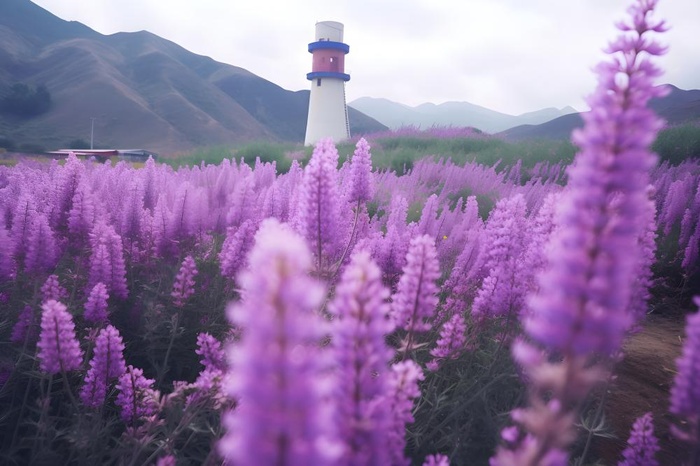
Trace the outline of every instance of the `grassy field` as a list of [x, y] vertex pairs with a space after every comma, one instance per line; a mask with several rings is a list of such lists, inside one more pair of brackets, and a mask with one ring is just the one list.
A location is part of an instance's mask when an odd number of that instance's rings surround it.
[[[458, 129], [438, 131], [410, 129], [365, 136], [372, 149], [373, 165], [377, 170], [392, 169], [401, 175], [412, 168], [415, 161], [425, 157], [450, 158], [453, 162], [462, 165], [466, 162], [474, 162], [490, 166], [497, 164], [508, 166], [520, 160], [523, 167], [531, 167], [540, 162], [559, 163], [571, 163], [578, 149], [570, 141], [552, 140], [534, 140], [514, 143], [467, 129]], [[258, 156], [263, 163], [275, 161], [279, 173], [286, 173], [293, 159], [297, 159], [303, 164], [310, 159], [313, 148], [291, 143], [256, 142], [239, 145], [204, 147], [175, 158], [162, 158], [163, 162], [175, 167], [204, 164], [218, 164], [225, 158], [242, 158], [252, 166]], [[662, 160], [676, 165], [688, 158], [700, 157], [700, 125], [686, 124], [665, 129], [659, 135], [653, 147]], [[337, 145], [341, 165], [354, 150], [357, 137]]]

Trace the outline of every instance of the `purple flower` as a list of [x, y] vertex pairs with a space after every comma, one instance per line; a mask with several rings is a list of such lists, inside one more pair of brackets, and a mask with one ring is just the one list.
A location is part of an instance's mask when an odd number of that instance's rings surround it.
[[108, 317], [107, 309], [109, 296], [105, 284], [101, 282], [97, 282], [93, 287], [88, 297], [84, 307], [84, 317], [86, 321], [93, 323], [106, 322]]
[[305, 170], [298, 201], [296, 225], [297, 229], [307, 241], [316, 257], [316, 262], [318, 271], [330, 265], [332, 260], [341, 252], [344, 235], [341, 223], [337, 170], [338, 154], [336, 147], [331, 139], [323, 139], [317, 143], [310, 160]]
[[57, 274], [51, 274], [44, 283], [41, 288], [42, 298], [42, 303], [51, 300], [60, 301], [68, 295], [66, 290], [59, 283]]
[[253, 174], [250, 170], [247, 165], [243, 164], [242, 166], [246, 172], [245, 176], [241, 174], [229, 201], [230, 207], [226, 217], [227, 225], [234, 227], [241, 227], [247, 220], [257, 225], [260, 213], [258, 209], [258, 193], [255, 189], [255, 179]]
[[82, 362], [82, 352], [76, 338], [72, 316], [66, 309], [66, 305], [54, 300], [50, 300], [42, 304], [41, 333], [37, 344], [41, 370], [50, 374], [55, 374], [79, 369]]
[[44, 214], [37, 214], [32, 225], [32, 228], [27, 239], [27, 247], [25, 259], [25, 271], [29, 274], [42, 274], [50, 271], [56, 266], [58, 255], [56, 240], [47, 218]]
[[3, 281], [8, 281], [13, 277], [15, 270], [15, 264], [12, 256], [14, 248], [12, 239], [3, 222], [0, 221], [0, 283]]
[[75, 154], [71, 153], [63, 166], [57, 167], [58, 168], [52, 184], [52, 200], [53, 208], [51, 212], [51, 226], [57, 231], [64, 233], [67, 229], [67, 225], [72, 204], [75, 193], [85, 170], [83, 163], [79, 161]]
[[80, 393], [80, 398], [87, 407], [97, 408], [104, 403], [109, 383], [114, 379], [121, 376], [126, 370], [123, 354], [124, 346], [122, 339], [117, 329], [111, 325], [101, 330], [97, 337], [93, 356], [90, 362], [90, 366]]
[[207, 333], [199, 333], [197, 339], [198, 349], [194, 351], [202, 358], [201, 362], [205, 369], [210, 369], [225, 370], [225, 355], [220, 342], [213, 336]]
[[[670, 393], [671, 398], [669, 411], [686, 420], [688, 429], [690, 433], [688, 437], [697, 443], [700, 433], [700, 385], [697, 380], [700, 372], [700, 310], [688, 316], [685, 330], [686, 336], [681, 355], [677, 360], [677, 372]], [[700, 307], [700, 297], [695, 297], [695, 304]], [[684, 437], [683, 432], [678, 430], [679, 436]], [[700, 449], [700, 443], [695, 446]]]
[[683, 217], [688, 201], [692, 196], [693, 187], [690, 183], [694, 180], [692, 176], [686, 176], [685, 178], [676, 180], [668, 187], [665, 200], [663, 204], [663, 210], [660, 214], [660, 223], [664, 226], [663, 231], [664, 235], [669, 235], [673, 227], [679, 219]]
[[566, 464], [566, 455], [562, 453], [575, 437], [574, 422], [579, 406], [590, 390], [605, 374], [603, 363], [596, 363], [596, 356], [610, 356], [619, 350], [623, 339], [633, 322], [629, 309], [641, 252], [639, 241], [648, 226], [647, 210], [649, 173], [657, 158], [648, 150], [662, 124], [647, 106], [649, 99], [662, 95], [663, 89], [653, 87], [653, 81], [661, 72], [648, 58], [663, 53], [663, 48], [648, 38], [648, 32], [665, 30], [664, 23], [651, 20], [650, 15], [657, 2], [653, 0], [639, 0], [630, 7], [631, 23], [618, 23], [618, 28], [632, 33], [621, 35], [609, 48], [609, 52], [618, 56], [598, 66], [598, 87], [589, 100], [591, 111], [583, 115], [585, 126], [573, 134], [574, 141], [581, 149], [569, 171], [568, 186], [561, 196], [557, 230], [547, 251], [548, 265], [539, 278], [539, 290], [530, 301], [530, 313], [524, 320], [525, 331], [534, 345], [518, 342], [513, 347], [513, 356], [523, 367], [530, 381], [529, 406], [513, 412], [513, 417], [528, 433], [520, 443], [511, 446], [511, 451], [501, 448], [491, 462], [492, 466], [514, 464], [543, 464], [547, 458], [556, 458], [555, 464]]
[[331, 333], [331, 339], [338, 368], [338, 377], [334, 399], [337, 405], [336, 418], [340, 436], [346, 447], [340, 463], [345, 465], [375, 464], [380, 465], [389, 464], [386, 446], [388, 429], [392, 424], [392, 415], [384, 398], [389, 393], [389, 364], [394, 352], [385, 342], [385, 336], [394, 329], [388, 314], [389, 307], [386, 302], [390, 294], [381, 281], [381, 271], [365, 251], [354, 254], [336, 289], [335, 296], [329, 311], [336, 316]]
[[348, 196], [348, 201], [354, 204], [369, 201], [373, 196], [372, 173], [372, 163], [370, 150], [370, 146], [363, 137], [357, 143], [351, 162], [350, 169], [350, 184]]
[[[540, 279], [540, 293], [532, 300], [533, 316], [525, 322], [529, 336], [552, 350], [573, 354], [612, 353], [618, 349], [631, 320], [626, 310], [629, 300], [638, 248], [637, 243], [646, 226], [648, 172], [657, 159], [648, 149], [662, 123], [647, 106], [648, 99], [661, 95], [662, 89], [653, 87], [652, 80], [661, 73], [641, 52], [656, 56], [661, 52], [657, 43], [641, 37], [644, 32], [657, 29], [663, 24], [654, 22], [652, 27], [648, 25], [648, 17], [657, 2], [644, 0], [634, 4], [630, 9], [633, 23], [622, 25], [627, 30], [637, 31], [632, 39], [623, 35], [609, 47], [611, 52], [619, 51], [623, 58], [599, 65], [599, 86], [589, 100], [592, 110], [584, 115], [585, 127], [572, 135], [581, 150], [569, 172], [569, 185], [561, 200], [560, 229], [549, 255], [550, 267]], [[612, 196], [617, 198], [613, 209]]]
[[656, 260], [656, 234], [657, 228], [656, 219], [656, 205], [650, 193], [650, 198], [646, 200], [646, 208], [644, 212], [645, 219], [644, 228], [640, 233], [638, 243], [639, 255], [634, 274], [636, 278], [633, 282], [628, 310], [634, 323], [632, 329], [637, 330], [640, 323], [645, 319], [648, 307], [647, 302], [650, 295], [650, 289], [653, 283], [653, 274], [652, 267]]
[[524, 196], [518, 195], [498, 201], [487, 222], [484, 233], [484, 240], [488, 246], [485, 250], [486, 257], [484, 267], [488, 271], [474, 300], [471, 312], [476, 319], [487, 317], [506, 317], [519, 314], [524, 306], [525, 297], [530, 270], [525, 269], [528, 237], [528, 223], [526, 217], [526, 206]]
[[228, 404], [230, 400], [225, 395], [222, 384], [225, 374], [221, 369], [212, 368], [206, 368], [200, 372], [195, 382], [188, 387], [195, 391], [188, 395], [185, 401], [185, 406], [205, 402], [211, 402], [216, 410]]
[[328, 457], [333, 428], [325, 401], [329, 396], [321, 350], [318, 343], [323, 335], [322, 320], [317, 312], [324, 294], [321, 286], [308, 276], [312, 258], [303, 239], [274, 219], [267, 219], [262, 223], [249, 258], [250, 268], [239, 277], [243, 295], [242, 302], [230, 305], [227, 311], [230, 321], [243, 329], [242, 341], [228, 347], [230, 369], [227, 393], [240, 401], [236, 410], [225, 415], [223, 422], [227, 432], [218, 445], [226, 460], [241, 466], [265, 464], [331, 464], [335, 458]]
[[478, 285], [479, 279], [482, 275], [483, 264], [486, 255], [481, 253], [484, 241], [483, 228], [477, 227], [468, 232], [465, 239], [462, 251], [457, 258], [448, 279], [443, 286], [443, 290], [447, 291], [448, 298], [439, 318], [444, 318], [443, 314], [449, 315], [454, 312], [463, 312], [473, 300], [478, 290]]
[[157, 460], [156, 465], [157, 466], [176, 466], [177, 464], [177, 460], [175, 456], [171, 455], [168, 455], [161, 457]]
[[390, 388], [386, 401], [393, 416], [391, 424], [387, 432], [387, 442], [386, 449], [390, 456], [389, 464], [398, 466], [403, 465], [407, 466], [411, 462], [404, 457], [406, 425], [414, 421], [412, 413], [415, 398], [420, 397], [420, 389], [417, 383], [425, 378], [420, 367], [413, 360], [405, 360], [395, 364], [391, 367], [393, 375], [390, 379]]
[[622, 452], [624, 460], [618, 463], [618, 466], [658, 466], [658, 462], [654, 457], [659, 448], [658, 441], [654, 434], [654, 430], [652, 414], [653, 413], [649, 412], [635, 420], [633, 425], [627, 448]]
[[128, 249], [133, 249], [133, 245], [138, 242], [142, 234], [142, 225], [144, 217], [143, 197], [142, 186], [137, 178], [128, 188], [128, 193], [126, 198], [124, 208], [120, 211], [119, 234], [131, 247]]
[[152, 388], [154, 381], [143, 376], [143, 370], [129, 365], [124, 373], [119, 378], [116, 387], [119, 392], [115, 401], [116, 405], [120, 407], [121, 411], [121, 417], [124, 422], [134, 425], [138, 419], [156, 414], [158, 409], [160, 393]]
[[434, 359], [428, 363], [429, 370], [437, 370], [441, 360], [445, 359], [456, 358], [464, 350], [466, 325], [463, 315], [457, 312], [444, 324], [440, 332], [440, 336], [436, 347], [430, 353]]
[[85, 182], [81, 182], [78, 186], [73, 196], [71, 209], [69, 213], [68, 222], [68, 231], [78, 239], [81, 240], [87, 239], [89, 233], [93, 228], [96, 216], [96, 212], [94, 196], [89, 187]]
[[386, 234], [382, 236], [378, 233], [362, 242], [358, 247], [370, 251], [374, 260], [376, 260], [383, 272], [388, 282], [395, 284], [398, 280], [406, 260], [406, 256], [411, 238], [413, 237], [415, 224], [407, 226], [406, 222], [408, 205], [406, 199], [400, 195], [396, 195], [392, 199], [389, 211], [389, 217], [386, 224]]
[[119, 298], [124, 299], [128, 296], [128, 292], [126, 280], [126, 270], [124, 261], [122, 241], [120, 236], [115, 232], [113, 227], [102, 221], [95, 226], [93, 231], [90, 235], [90, 240], [92, 251], [90, 262], [90, 268], [88, 282], [88, 287], [92, 288], [99, 282], [104, 283], [110, 295]]
[[253, 244], [253, 239], [258, 225], [252, 220], [246, 220], [238, 227], [228, 227], [226, 237], [219, 255], [220, 265], [222, 275], [233, 280], [240, 270], [244, 268], [246, 264], [246, 257]]
[[527, 286], [530, 291], [536, 290], [536, 281], [537, 275], [547, 266], [547, 248], [552, 236], [556, 230], [556, 206], [559, 201], [560, 192], [551, 192], [544, 198], [540, 207], [529, 230], [530, 232], [530, 238], [525, 257], [525, 270], [529, 270], [529, 282]]
[[186, 181], [177, 188], [172, 211], [169, 216], [165, 229], [165, 236], [172, 242], [166, 246], [166, 250], [171, 249], [180, 241], [186, 238], [190, 235], [201, 232], [201, 213], [207, 210], [202, 203], [202, 195], [201, 188], [198, 188], [188, 181]]
[[698, 218], [700, 215], [700, 180], [698, 180], [698, 185], [695, 189], [695, 195], [689, 207], [685, 211], [682, 218], [680, 232], [680, 236], [678, 242], [680, 247], [688, 247], [691, 236], [695, 235], [696, 249], [697, 251], [698, 235]]
[[439, 206], [437, 194], [431, 194], [426, 201], [421, 212], [421, 216], [418, 224], [417, 233], [423, 235], [427, 235], [432, 237], [436, 237], [439, 228], [438, 221], [438, 212]]
[[693, 270], [698, 266], [698, 255], [700, 251], [700, 185], [698, 188], [698, 194], [695, 198], [695, 209], [687, 209], [683, 217], [683, 221], [681, 224], [681, 237], [678, 242], [679, 246], [686, 245], [683, 254], [683, 261], [681, 265], [688, 275], [692, 274]]
[[174, 299], [174, 305], [177, 307], [182, 307], [190, 296], [191, 297], [194, 293], [194, 287], [195, 283], [194, 278], [198, 273], [195, 262], [192, 256], [188, 255], [184, 260], [174, 282], [171, 295]]
[[436, 281], [440, 276], [439, 265], [434, 240], [425, 234], [412, 239], [406, 257], [406, 263], [395, 294], [393, 298], [392, 314], [398, 328], [406, 330], [407, 334], [404, 350], [406, 354], [413, 348], [415, 333], [428, 331], [432, 327], [428, 320], [434, 317], [438, 301]]
[[36, 229], [33, 228], [34, 219], [38, 216], [36, 203], [32, 191], [33, 187], [28, 183], [22, 187], [12, 216], [12, 221], [10, 233], [11, 243], [14, 247], [14, 254], [17, 260], [20, 264], [27, 251], [29, 244], [27, 240], [32, 231]]
[[423, 466], [449, 466], [449, 458], [444, 455], [438, 454], [436, 455], [430, 455], [426, 457]]
[[34, 319], [34, 313], [32, 308], [30, 305], [26, 305], [20, 314], [17, 321], [13, 327], [10, 339], [11, 343], [21, 343], [29, 338], [33, 339], [36, 335], [36, 331], [32, 331], [35, 324]]

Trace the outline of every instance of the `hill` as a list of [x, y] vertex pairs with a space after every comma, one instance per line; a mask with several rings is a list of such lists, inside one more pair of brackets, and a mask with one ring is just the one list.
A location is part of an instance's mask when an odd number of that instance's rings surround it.
[[562, 109], [548, 108], [515, 116], [499, 112], [467, 102], [448, 102], [440, 104], [426, 103], [413, 107], [380, 98], [363, 97], [350, 102], [349, 106], [362, 112], [391, 128], [396, 129], [403, 126], [413, 126], [425, 128], [435, 126], [474, 127], [489, 133], [499, 132], [512, 127], [525, 124], [539, 124], [567, 114], [577, 112], [571, 107], [566, 107]]
[[[31, 86], [44, 85], [50, 93], [52, 104], [48, 112], [32, 118], [0, 112], [0, 136], [20, 143], [29, 142], [49, 148], [62, 147], [74, 139], [89, 140], [93, 117], [95, 147], [141, 147], [165, 154], [186, 151], [198, 146], [236, 143], [257, 140], [302, 142], [304, 138], [309, 91], [288, 91], [242, 68], [218, 62], [208, 57], [194, 54], [174, 43], [146, 31], [103, 35], [78, 22], [65, 21], [27, 0], [3, 0], [0, 4], [0, 97], [6, 96], [14, 83], [25, 83]], [[382, 131], [385, 126], [359, 112], [349, 111], [351, 131]]]
[[[671, 91], [664, 97], [650, 100], [650, 106], [669, 125], [676, 125], [689, 122], [700, 122], [700, 90], [683, 90], [667, 83], [666, 87]], [[583, 126], [583, 121], [580, 114], [576, 113], [563, 116], [539, 125], [523, 125], [511, 128], [497, 134], [509, 141], [520, 141], [528, 139], [569, 139], [573, 129]]]

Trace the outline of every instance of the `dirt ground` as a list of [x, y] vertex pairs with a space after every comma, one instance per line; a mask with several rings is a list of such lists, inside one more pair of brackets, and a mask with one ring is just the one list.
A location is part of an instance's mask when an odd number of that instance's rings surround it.
[[659, 465], [679, 466], [686, 457], [687, 447], [673, 438], [668, 428], [675, 418], [668, 413], [669, 393], [675, 373], [675, 360], [680, 355], [684, 333], [685, 318], [680, 315], [667, 317], [659, 316], [649, 316], [641, 332], [631, 337], [625, 345], [625, 358], [617, 367], [617, 379], [611, 387], [606, 405], [606, 418], [617, 439], [596, 438], [593, 444], [593, 453], [589, 458], [592, 462], [597, 456], [605, 465], [616, 465], [626, 444], [632, 424], [636, 418], [649, 411], [653, 413], [654, 427], [661, 449], [657, 454]]

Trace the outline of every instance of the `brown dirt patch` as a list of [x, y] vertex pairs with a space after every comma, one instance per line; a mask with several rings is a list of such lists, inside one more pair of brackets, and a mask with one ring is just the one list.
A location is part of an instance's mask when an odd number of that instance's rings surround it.
[[629, 338], [624, 346], [625, 358], [616, 368], [617, 378], [611, 387], [606, 404], [606, 418], [612, 430], [619, 437], [615, 439], [596, 438], [594, 444], [594, 455], [602, 459], [604, 464], [617, 464], [626, 445], [631, 427], [635, 419], [649, 411], [653, 413], [655, 433], [659, 441], [661, 449], [656, 455], [660, 465], [680, 465], [685, 458], [687, 449], [671, 435], [669, 428], [675, 417], [668, 413], [669, 401], [669, 393], [675, 374], [675, 360], [680, 355], [684, 333], [685, 319], [681, 316], [666, 317], [658, 316], [650, 316], [641, 332]]

